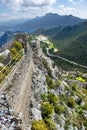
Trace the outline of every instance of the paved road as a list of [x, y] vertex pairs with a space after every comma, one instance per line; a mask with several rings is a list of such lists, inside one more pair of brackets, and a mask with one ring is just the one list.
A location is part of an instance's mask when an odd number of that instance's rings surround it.
[[54, 55], [49, 53], [49, 48], [47, 48], [47, 54], [48, 56], [61, 59], [71, 64], [78, 66], [82, 68], [87, 69], [87, 66], [82, 65], [75, 62], [69, 60], [65, 58], [58, 55]]

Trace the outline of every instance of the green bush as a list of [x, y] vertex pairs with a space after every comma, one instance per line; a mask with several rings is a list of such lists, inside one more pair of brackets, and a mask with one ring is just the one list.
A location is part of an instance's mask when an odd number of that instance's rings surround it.
[[41, 97], [43, 101], [46, 101], [47, 99], [47, 95], [45, 94], [41, 94]]
[[76, 77], [76, 81], [77, 80], [84, 83], [85, 82], [87, 81], [81, 77]]
[[7, 76], [8, 75], [10, 71], [10, 67], [6, 66], [3, 70], [3, 74], [5, 74]]
[[76, 108], [76, 112], [81, 115], [82, 113], [83, 115], [83, 111], [82, 107], [79, 106]]
[[34, 121], [32, 124], [31, 130], [48, 130], [46, 126], [46, 125], [43, 120], [37, 120], [39, 121]]
[[74, 82], [72, 85], [72, 90], [75, 91], [76, 91], [77, 86]]
[[54, 107], [54, 110], [56, 114], [60, 114], [64, 112], [64, 107], [62, 105], [58, 105]]
[[73, 98], [71, 97], [69, 97], [67, 103], [68, 107], [73, 108], [75, 104], [75, 102]]
[[47, 71], [49, 76], [51, 77], [52, 76], [52, 72], [49, 66], [48, 67], [48, 63], [46, 59], [42, 58], [42, 62]]
[[44, 118], [46, 119], [44, 120], [48, 129], [49, 130], [56, 130], [55, 125], [51, 119]]
[[55, 94], [51, 93], [48, 94], [48, 99], [50, 103], [51, 104], [56, 105], [58, 102], [58, 98]]
[[52, 107], [48, 102], [44, 102], [44, 104], [43, 102], [41, 106], [42, 110], [42, 114], [43, 118], [47, 118], [45, 117], [50, 118], [51, 116], [53, 111]]
[[14, 41], [13, 45], [14, 49], [15, 47], [17, 51], [18, 49], [18, 51], [22, 49], [22, 46], [20, 42]]
[[0, 65], [0, 72], [3, 68], [2, 65], [1, 67]]
[[7, 66], [3, 69], [2, 70], [0, 73], [0, 84], [2, 82], [9, 73], [10, 72], [10, 68]]
[[10, 51], [13, 57], [17, 55], [18, 53], [16, 49], [16, 47], [15, 49], [14, 47], [10, 49]]
[[13, 62], [17, 62], [21, 59], [22, 55], [22, 52], [17, 51], [15, 47], [11, 48], [10, 50], [12, 58], [11, 60], [11, 64], [13, 64]]
[[82, 91], [86, 96], [87, 94], [87, 89], [84, 88]]
[[46, 80], [48, 87], [48, 89], [54, 89], [55, 88], [55, 84], [53, 80], [48, 76], [46, 76]]
[[46, 76], [46, 81], [48, 85], [50, 85], [51, 79], [49, 76]]
[[83, 122], [84, 126], [87, 127], [87, 120]]
[[57, 82], [55, 83], [57, 88], [58, 87], [61, 85], [61, 81], [59, 79], [55, 81]]

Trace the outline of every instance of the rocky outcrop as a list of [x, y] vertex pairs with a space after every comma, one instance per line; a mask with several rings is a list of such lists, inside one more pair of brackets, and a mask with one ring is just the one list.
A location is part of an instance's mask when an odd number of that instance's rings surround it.
[[40, 104], [41, 100], [41, 94], [47, 94], [48, 89], [47, 91], [47, 89], [46, 78], [43, 70], [39, 69], [37, 64], [36, 66], [35, 64], [35, 67], [33, 71], [32, 84], [32, 93], [31, 100], [31, 104], [30, 104], [32, 108], [31, 109], [31, 119], [33, 119], [37, 120], [42, 119], [41, 111], [40, 106], [41, 108], [41, 102]]
[[20, 123], [21, 125], [21, 119], [19, 117], [13, 116], [12, 115], [12, 110], [9, 105], [8, 102], [7, 98], [4, 93], [0, 93], [0, 126], [1, 130], [16, 130], [20, 129], [21, 130]]
[[[59, 103], [56, 105], [63, 106], [64, 110], [65, 111], [58, 114], [56, 114], [53, 108], [52, 121], [55, 125], [55, 129], [58, 130], [85, 130], [86, 127], [84, 126], [82, 122], [78, 120], [77, 115], [79, 115], [79, 108], [84, 106], [85, 103], [83, 99], [82, 101], [81, 98], [77, 93], [79, 92], [74, 92], [71, 85], [69, 84], [68, 79], [65, 75], [66, 72], [62, 71], [62, 70], [57, 68], [53, 61], [48, 57], [46, 57], [43, 53], [39, 56], [38, 54], [38, 56], [34, 55], [33, 60], [34, 58], [34, 66], [32, 80], [32, 94], [30, 104], [31, 111], [30, 112], [30, 118], [32, 121], [35, 120], [41, 120], [43, 119], [42, 114], [41, 104], [43, 101], [41, 96], [44, 94], [45, 95], [49, 95], [49, 93], [51, 93], [58, 97]], [[46, 60], [49, 67], [52, 72], [51, 75], [52, 80], [55, 82], [57, 81], [58, 83], [54, 88], [48, 89], [47, 80], [46, 82], [46, 77], [49, 75], [48, 72], [47, 68], [45, 68], [42, 62], [42, 59], [44, 59]], [[69, 101], [75, 103], [73, 107], [70, 107], [68, 104]], [[84, 113], [84, 118], [86, 118], [86, 111], [81, 112]], [[78, 104], [80, 101], [81, 99], [81, 105], [78, 105]], [[49, 102], [48, 98], [47, 101]], [[80, 115], [79, 118], [81, 118]], [[75, 122], [75, 127], [74, 125]]]

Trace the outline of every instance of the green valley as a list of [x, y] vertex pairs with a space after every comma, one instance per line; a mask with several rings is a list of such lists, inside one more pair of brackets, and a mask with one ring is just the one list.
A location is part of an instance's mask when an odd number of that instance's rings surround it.
[[[56, 56], [57, 55], [61, 56], [67, 59], [82, 65], [87, 65], [87, 22], [83, 22], [85, 23], [82, 23], [78, 25], [68, 26], [64, 28], [65, 27], [60, 27], [42, 30], [35, 32], [37, 35], [37, 32], [41, 34], [43, 34], [48, 37], [49, 40], [53, 43], [54, 43], [54, 46], [58, 48], [58, 52], [56, 52]], [[68, 64], [61, 60], [54, 59], [57, 64], [60, 65], [62, 65], [60, 66], [64, 69], [70, 68], [74, 68], [73, 69], [77, 67], [69, 65]]]

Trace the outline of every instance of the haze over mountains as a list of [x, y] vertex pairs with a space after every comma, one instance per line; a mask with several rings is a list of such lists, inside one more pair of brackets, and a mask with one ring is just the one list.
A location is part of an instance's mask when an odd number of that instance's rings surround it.
[[20, 31], [18, 30], [23, 31], [28, 31], [28, 32], [41, 28], [47, 29], [48, 28], [56, 27], [65, 26], [77, 24], [82, 22], [86, 20], [85, 19], [81, 19], [77, 17], [70, 15], [62, 15], [62, 16], [57, 14], [49, 13], [47, 14], [46, 15], [41, 17], [37, 17], [33, 19], [29, 20], [31, 19], [27, 20], [29, 19], [23, 19], [11, 21], [4, 23], [0, 23], [0, 31], [9, 31], [7, 30], [12, 31]]
[[11, 20], [3, 22], [0, 22], [0, 32], [3, 31], [15, 31], [13, 30], [17, 29], [17, 27], [26, 22], [32, 19], [14, 19], [16, 20]]

